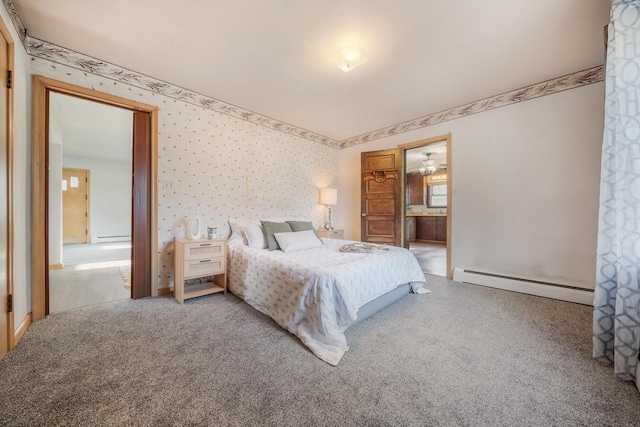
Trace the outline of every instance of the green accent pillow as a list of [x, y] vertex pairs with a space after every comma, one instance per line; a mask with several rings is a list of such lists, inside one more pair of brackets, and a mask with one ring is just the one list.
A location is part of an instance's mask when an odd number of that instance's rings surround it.
[[316, 236], [317, 238], [321, 240], [317, 233], [315, 228], [312, 223], [313, 222], [301, 221], [286, 221], [286, 222], [291, 228], [293, 232], [312, 230]]
[[271, 251], [275, 250], [280, 248], [274, 236], [274, 233], [293, 232], [289, 224], [285, 222], [282, 223], [266, 221], [261, 221], [261, 223], [267, 238], [267, 248]]

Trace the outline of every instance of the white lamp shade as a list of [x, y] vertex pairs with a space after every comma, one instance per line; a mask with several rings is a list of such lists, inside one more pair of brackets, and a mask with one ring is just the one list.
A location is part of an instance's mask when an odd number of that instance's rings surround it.
[[333, 188], [322, 188], [320, 191], [320, 204], [329, 205], [336, 205], [337, 203], [337, 189]]

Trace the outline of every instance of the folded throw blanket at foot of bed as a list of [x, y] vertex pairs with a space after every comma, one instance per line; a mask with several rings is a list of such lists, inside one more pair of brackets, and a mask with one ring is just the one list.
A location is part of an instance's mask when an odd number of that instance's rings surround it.
[[365, 253], [380, 250], [388, 251], [389, 249], [388, 247], [384, 246], [375, 245], [367, 243], [349, 243], [351, 244], [346, 244], [340, 247], [339, 251], [342, 252]]

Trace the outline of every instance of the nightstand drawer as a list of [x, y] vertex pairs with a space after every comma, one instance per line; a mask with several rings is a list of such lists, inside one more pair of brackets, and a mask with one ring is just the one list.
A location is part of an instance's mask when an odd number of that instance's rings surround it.
[[337, 239], [344, 239], [344, 230], [338, 229], [329, 230], [323, 229], [320, 229], [316, 230], [317, 235], [322, 238]]
[[187, 279], [193, 277], [199, 277], [211, 275], [221, 274], [225, 272], [225, 258], [219, 256], [217, 257], [213, 257], [194, 260], [190, 260], [184, 261], [184, 278]]
[[225, 250], [225, 242], [221, 241], [213, 241], [209, 242], [191, 243], [184, 245], [184, 260], [195, 260], [218, 257], [224, 256]]

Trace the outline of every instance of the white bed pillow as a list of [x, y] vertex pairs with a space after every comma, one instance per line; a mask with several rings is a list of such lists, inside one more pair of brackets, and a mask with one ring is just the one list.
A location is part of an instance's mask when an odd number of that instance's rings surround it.
[[246, 224], [242, 227], [244, 235], [249, 247], [263, 249], [267, 248], [267, 242], [264, 230], [261, 225]]
[[228, 220], [231, 230], [232, 235], [234, 232], [238, 231], [238, 228], [242, 228], [247, 225], [255, 225], [260, 226], [261, 224], [259, 220], [246, 219], [242, 218], [229, 218]]
[[318, 238], [313, 230], [306, 230], [308, 231], [274, 233], [274, 236], [283, 252], [291, 252], [318, 247], [322, 247], [323, 245], [322, 241]]

